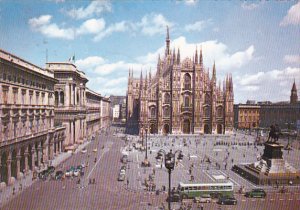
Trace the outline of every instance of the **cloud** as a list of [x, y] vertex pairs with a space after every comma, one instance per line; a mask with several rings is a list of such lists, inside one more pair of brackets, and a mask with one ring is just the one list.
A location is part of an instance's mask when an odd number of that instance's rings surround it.
[[71, 28], [60, 28], [57, 24], [53, 23], [50, 23], [52, 18], [52, 16], [50, 15], [43, 15], [37, 18], [30, 18], [28, 22], [32, 30], [37, 31], [48, 37], [55, 38], [60, 38], [69, 40], [74, 39], [74, 30]]
[[34, 28], [36, 28], [50, 23], [52, 16], [50, 15], [43, 15], [37, 18], [35, 18], [29, 19], [29, 25]]
[[241, 100], [237, 102], [244, 102], [248, 99], [264, 100], [279, 101], [284, 100], [289, 101], [290, 92], [294, 79], [298, 82], [297, 86], [300, 87], [300, 68], [285, 67], [287, 68], [280, 70], [276, 69], [268, 71], [261, 71], [253, 74], [249, 74], [241, 75], [234, 76], [233, 80], [235, 88], [235, 96]]
[[85, 71], [88, 70], [90, 70], [99, 65], [103, 64], [105, 61], [105, 59], [99, 56], [92, 56], [88, 57], [84, 59], [80, 59], [75, 62], [77, 63], [75, 63], [78, 68]]
[[[221, 71], [227, 70], [234, 70], [239, 68], [245, 65], [250, 62], [253, 58], [253, 56], [255, 49], [253, 45], [249, 46], [246, 50], [236, 52], [231, 55], [228, 51], [228, 47], [224, 44], [215, 40], [205, 41], [207, 42], [189, 43], [187, 42], [185, 37], [182, 36], [171, 42], [171, 49], [176, 48], [176, 54], [177, 52], [177, 48], [180, 48], [181, 60], [187, 57], [192, 57], [195, 52], [197, 45], [199, 50], [200, 46], [202, 47], [204, 64], [210, 68], [215, 60], [218, 70], [218, 66]], [[156, 65], [158, 54], [164, 55], [165, 46], [162, 46], [154, 52], [151, 52], [144, 56], [137, 57], [137, 60], [141, 63], [152, 63], [154, 67]]]
[[105, 22], [103, 18], [97, 19], [90, 19], [83, 22], [78, 28], [68, 27], [61, 27], [59, 26], [55, 23], [51, 23], [52, 16], [50, 15], [42, 15], [39, 17], [37, 17], [29, 19], [28, 23], [30, 27], [33, 31], [35, 31], [39, 32], [47, 37], [54, 38], [58, 38], [62, 39], [73, 40], [74, 39], [76, 35], [93, 34], [98, 34], [102, 32], [105, 28]]
[[111, 25], [107, 28], [96, 35], [93, 39], [95, 41], [99, 41], [103, 39], [105, 37], [110, 35], [115, 32], [124, 32], [128, 30], [129, 30], [129, 26], [127, 22], [125, 21], [121, 21], [123, 22], [119, 22]]
[[104, 12], [106, 11], [110, 12], [112, 10], [110, 2], [105, 0], [95, 0], [97, 1], [93, 1], [86, 7], [81, 7], [77, 9], [72, 9], [68, 11], [66, 11], [66, 14], [72, 18], [77, 19], [82, 19], [91, 17], [94, 15], [99, 15]]
[[76, 30], [77, 34], [96, 34], [104, 30], [105, 26], [105, 22], [103, 18], [99, 18], [101, 19], [90, 19], [82, 23], [82, 25]]
[[289, 9], [287, 14], [280, 23], [280, 26], [295, 25], [299, 25], [300, 23], [300, 1], [297, 1], [299, 2], [294, 5]]
[[283, 61], [284, 59], [284, 62], [292, 64], [292, 63], [299, 64], [300, 64], [300, 55], [285, 55]]
[[189, 6], [192, 6], [196, 4], [197, 0], [184, 0], [184, 3]]
[[206, 27], [208, 27], [206, 26], [212, 23], [211, 19], [207, 19], [209, 20], [203, 20], [195, 22], [196, 23], [189, 24], [185, 26], [185, 30], [189, 32], [194, 31], [200, 31]]
[[157, 34], [161, 34], [165, 33], [166, 27], [167, 26], [171, 27], [175, 24], [166, 19], [162, 14], [158, 14], [153, 13], [145, 15], [139, 22], [137, 22], [123, 21], [112, 24], [109, 26], [104, 30], [100, 31], [93, 39], [95, 41], [99, 41], [108, 36], [116, 32], [129, 32], [133, 33], [140, 32], [145, 35], [150, 36], [152, 36]]
[[243, 2], [241, 5], [241, 7], [245, 10], [253, 10], [257, 8], [258, 8], [259, 4]]
[[172, 27], [174, 24], [166, 19], [162, 14], [158, 14], [152, 13], [153, 14], [146, 15], [142, 18], [141, 22], [136, 23], [136, 27], [141, 28], [141, 32], [146, 35], [152, 36], [156, 34], [161, 34], [165, 32], [166, 26]]

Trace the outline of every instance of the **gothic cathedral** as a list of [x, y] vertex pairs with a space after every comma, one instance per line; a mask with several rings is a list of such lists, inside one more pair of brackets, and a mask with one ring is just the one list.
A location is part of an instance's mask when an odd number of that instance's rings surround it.
[[204, 67], [203, 62], [202, 50], [201, 48], [198, 57], [198, 50], [196, 50], [194, 59], [188, 58], [181, 60], [179, 48], [176, 55], [175, 49], [171, 53], [170, 46], [169, 31], [167, 27], [166, 46], [164, 59], [158, 58], [156, 75], [152, 77], [151, 72], [143, 78], [142, 71], [139, 79], [133, 77], [133, 71], [129, 70], [127, 97], [127, 122], [126, 129], [128, 134], [142, 134], [146, 132], [153, 134], [226, 134], [232, 132], [234, 123], [233, 110], [234, 98], [232, 76], [228, 74], [223, 84], [222, 88], [220, 81], [217, 86], [216, 71], [216, 67], [214, 62], [211, 78], [209, 74], [209, 69]]

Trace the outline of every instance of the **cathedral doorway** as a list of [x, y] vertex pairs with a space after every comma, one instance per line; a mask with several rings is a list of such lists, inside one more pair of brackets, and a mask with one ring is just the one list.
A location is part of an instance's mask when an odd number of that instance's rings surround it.
[[222, 134], [222, 125], [221, 124], [217, 124], [217, 134]]
[[210, 132], [210, 130], [208, 124], [205, 124], [204, 127], [204, 132], [205, 134], [209, 134]]
[[183, 121], [183, 133], [185, 134], [189, 134], [190, 132], [190, 120], [186, 119]]
[[156, 125], [152, 124], [150, 126], [150, 134], [154, 134], [155, 132], [155, 126]]
[[169, 125], [168, 124], [164, 124], [163, 129], [163, 134], [168, 134], [169, 132]]

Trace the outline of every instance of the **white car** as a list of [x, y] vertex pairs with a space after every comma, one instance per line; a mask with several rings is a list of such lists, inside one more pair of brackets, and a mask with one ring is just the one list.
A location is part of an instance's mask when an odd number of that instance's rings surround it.
[[84, 147], [81, 151], [81, 153], [85, 154], [86, 152], [87, 154], [87, 149], [85, 148]]
[[126, 174], [126, 170], [122, 169], [120, 170], [120, 174], [124, 174], [125, 175]]
[[75, 170], [73, 174], [76, 178], [77, 177], [80, 175], [80, 171], [79, 170]]
[[211, 203], [211, 197], [208, 193], [207, 195], [205, 194], [204, 194], [199, 197], [195, 197], [194, 200], [195, 203]]
[[65, 174], [66, 177], [70, 177], [73, 176], [73, 170], [67, 170]]

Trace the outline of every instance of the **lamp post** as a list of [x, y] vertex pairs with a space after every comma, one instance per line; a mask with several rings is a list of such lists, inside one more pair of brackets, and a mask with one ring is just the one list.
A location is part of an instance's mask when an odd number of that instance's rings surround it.
[[147, 139], [148, 127], [144, 130], [146, 130], [146, 149], [145, 160], [147, 160], [147, 149], [148, 151]]
[[174, 169], [175, 165], [175, 156], [177, 152], [182, 153], [180, 152], [182, 151], [178, 150], [173, 153], [172, 152], [172, 148], [168, 153], [164, 152], [166, 151], [162, 149], [158, 152], [164, 154], [165, 166], [168, 170], [169, 177], [169, 181], [168, 198], [168, 209], [171, 210], [171, 174]]
[[291, 125], [295, 124], [293, 123], [289, 123], [291, 122], [287, 123], [285, 124], [287, 124], [288, 132], [288, 143], [286, 147], [287, 150], [290, 150], [290, 131]]

